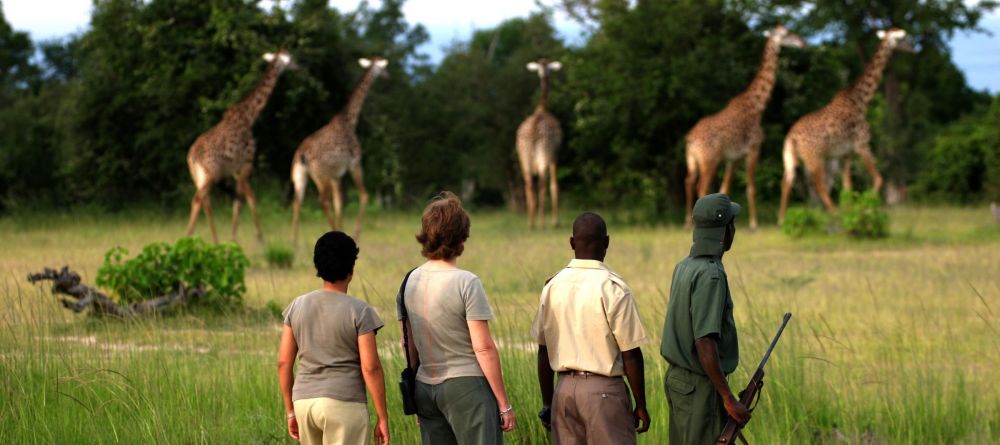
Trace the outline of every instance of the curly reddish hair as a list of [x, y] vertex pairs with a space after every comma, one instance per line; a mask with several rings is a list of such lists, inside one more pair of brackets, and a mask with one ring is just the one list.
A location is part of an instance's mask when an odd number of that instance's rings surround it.
[[463, 208], [460, 200], [453, 192], [445, 191], [434, 198], [423, 211], [420, 232], [416, 234], [416, 239], [422, 246], [422, 255], [426, 258], [432, 260], [446, 260], [460, 256], [464, 249], [464, 243], [469, 237], [471, 222], [469, 216]]

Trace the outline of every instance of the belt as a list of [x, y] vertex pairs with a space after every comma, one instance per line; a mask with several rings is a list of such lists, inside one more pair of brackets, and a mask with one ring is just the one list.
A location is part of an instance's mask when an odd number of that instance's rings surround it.
[[559, 376], [572, 376], [593, 377], [616, 378], [621, 378], [617, 376], [605, 376], [605, 375], [587, 371], [569, 370], [562, 371], [558, 371]]

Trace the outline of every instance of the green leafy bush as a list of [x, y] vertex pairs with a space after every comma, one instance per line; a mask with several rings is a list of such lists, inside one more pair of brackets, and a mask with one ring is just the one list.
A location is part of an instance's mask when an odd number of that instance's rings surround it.
[[879, 195], [873, 190], [862, 192], [854, 192], [845, 190], [841, 192], [840, 199], [841, 225], [851, 236], [859, 238], [880, 238], [888, 236], [888, 214], [884, 211]]
[[265, 254], [266, 261], [271, 267], [287, 269], [292, 266], [294, 259], [294, 250], [288, 246], [273, 244], [267, 247]]
[[122, 261], [128, 253], [123, 247], [112, 248], [106, 253], [104, 263], [98, 271], [96, 284], [113, 291], [121, 303], [130, 303], [169, 293], [179, 288], [182, 284], [187, 287], [200, 287], [206, 291], [205, 296], [190, 303], [215, 309], [232, 308], [242, 305], [242, 296], [246, 289], [244, 278], [249, 261], [239, 246], [230, 243], [215, 245], [209, 244], [199, 238], [182, 238], [173, 246], [166, 243], [155, 243], [145, 246], [140, 254], [134, 258]]
[[797, 238], [808, 235], [825, 233], [825, 228], [828, 223], [828, 217], [822, 210], [818, 209], [802, 207], [789, 208], [786, 214], [785, 219], [781, 227], [782, 231], [787, 235]]

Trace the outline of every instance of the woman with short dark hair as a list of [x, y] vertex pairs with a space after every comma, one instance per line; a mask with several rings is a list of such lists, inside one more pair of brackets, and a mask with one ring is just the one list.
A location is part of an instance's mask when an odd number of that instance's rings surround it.
[[397, 295], [397, 311], [400, 321], [404, 319], [404, 304], [407, 317], [404, 328], [410, 331], [409, 353], [417, 368], [416, 402], [422, 445], [473, 444], [503, 444], [503, 433], [514, 429], [515, 417], [504, 386], [498, 352], [489, 330], [488, 322], [493, 315], [480, 279], [475, 274], [458, 268], [456, 264], [469, 235], [470, 220], [457, 197], [449, 192], [444, 192], [426, 207], [422, 215], [421, 230], [415, 237], [422, 246], [422, 255], [429, 260], [412, 271], [401, 295]]
[[[388, 444], [389, 437], [383, 373], [377, 352], [375, 334], [384, 324], [371, 306], [347, 295], [359, 249], [352, 238], [341, 232], [328, 232], [316, 242], [313, 259], [318, 275], [323, 281], [322, 288], [296, 298], [285, 309], [278, 364], [279, 383], [283, 394], [289, 434], [304, 444], [368, 444], [371, 437], [365, 389], [370, 393], [378, 418], [374, 434], [376, 445]], [[293, 376], [293, 364], [297, 354], [299, 361], [297, 376]]]

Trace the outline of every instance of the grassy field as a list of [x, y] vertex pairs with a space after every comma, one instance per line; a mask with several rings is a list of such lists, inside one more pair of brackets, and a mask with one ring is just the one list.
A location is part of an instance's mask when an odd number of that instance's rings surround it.
[[[795, 314], [770, 363], [763, 397], [746, 434], [753, 444], [846, 443], [923, 444], [995, 444], [1000, 431], [1000, 228], [984, 208], [902, 208], [892, 210], [892, 236], [887, 240], [860, 242], [833, 236], [791, 240], [771, 226], [754, 233], [738, 232], [735, 248], [725, 259], [733, 291], [743, 359], [732, 386], [743, 386], [786, 310]], [[281, 306], [319, 285], [311, 267], [310, 247], [299, 245], [292, 270], [268, 269], [263, 248], [254, 242], [249, 218], [244, 214], [241, 240], [253, 264], [247, 275], [247, 312], [234, 315], [192, 315], [128, 322], [97, 320], [63, 310], [46, 286], [28, 285], [25, 276], [44, 267], [68, 265], [92, 284], [107, 249], [120, 244], [134, 253], [151, 241], [173, 241], [183, 233], [182, 215], [40, 215], [0, 219], [0, 306], [0, 443], [288, 443], [276, 375], [276, 355], [280, 324], [265, 307]], [[507, 443], [522, 444], [548, 443], [534, 414], [540, 409], [529, 330], [541, 284], [570, 259], [567, 228], [526, 232], [521, 216], [497, 212], [473, 212], [472, 236], [458, 265], [481, 276], [498, 318], [491, 324], [501, 349], [505, 378], [520, 422]], [[687, 253], [691, 235], [677, 226], [625, 226], [612, 224], [608, 264], [626, 278], [635, 292], [650, 340], [644, 349], [652, 428], [639, 443], [666, 444], [668, 416], [662, 385], [666, 366], [657, 351], [673, 265]], [[368, 218], [351, 293], [372, 303], [389, 324], [378, 336], [389, 390], [393, 444], [417, 444], [415, 420], [402, 416], [395, 384], [402, 365], [392, 299], [402, 275], [422, 260], [413, 238], [420, 216], [411, 214], [373, 214]], [[289, 239], [288, 213], [275, 209], [264, 216], [265, 233], [273, 241]], [[304, 239], [315, 239], [324, 229], [317, 209], [304, 214]], [[228, 233], [226, 212], [218, 211], [221, 233]], [[208, 236], [203, 221], [197, 233]]]

